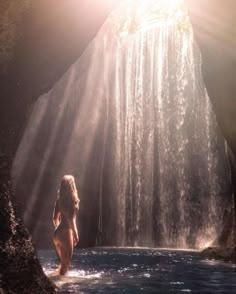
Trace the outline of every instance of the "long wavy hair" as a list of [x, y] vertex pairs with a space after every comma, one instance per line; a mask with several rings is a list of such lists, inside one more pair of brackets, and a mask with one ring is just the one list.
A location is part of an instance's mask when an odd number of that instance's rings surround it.
[[72, 217], [77, 210], [78, 212], [80, 199], [79, 199], [74, 177], [71, 175], [64, 175], [62, 179], [60, 185], [60, 187], [58, 193], [58, 202], [60, 210], [63, 214], [67, 216]]

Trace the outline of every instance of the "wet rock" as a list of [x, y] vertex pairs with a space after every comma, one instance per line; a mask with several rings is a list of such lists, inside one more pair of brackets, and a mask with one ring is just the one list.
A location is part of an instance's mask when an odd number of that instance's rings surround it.
[[227, 261], [231, 261], [235, 263], [236, 263], [236, 247], [208, 247], [202, 251], [202, 255], [205, 257], [213, 259], [221, 259]]

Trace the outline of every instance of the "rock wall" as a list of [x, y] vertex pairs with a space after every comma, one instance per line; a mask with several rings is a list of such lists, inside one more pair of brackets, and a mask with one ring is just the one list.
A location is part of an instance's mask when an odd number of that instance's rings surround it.
[[40, 95], [49, 89], [67, 69], [80, 55], [88, 43], [92, 39], [116, 1], [94, 3], [92, 0], [64, 0], [59, 2], [55, 0], [50, 1], [14, 0], [10, 1], [0, 0], [0, 107], [0, 228], [0, 287], [7, 293], [54, 293], [54, 287], [44, 274], [31, 241], [31, 237], [20, 220], [21, 205], [26, 203], [19, 203], [12, 190], [11, 177], [11, 166], [18, 145], [33, 104]]
[[228, 151], [229, 165], [231, 172], [232, 187], [234, 193], [233, 198], [232, 213], [226, 220], [226, 226], [222, 236], [220, 236], [222, 246], [236, 246], [236, 229], [235, 225], [236, 207], [236, 146], [236, 60], [236, 2], [233, 0], [220, 1], [222, 0], [197, 0], [185, 0], [188, 8], [196, 39], [202, 54], [202, 58], [203, 62], [202, 67], [204, 81], [215, 112], [217, 119], [228, 145]]

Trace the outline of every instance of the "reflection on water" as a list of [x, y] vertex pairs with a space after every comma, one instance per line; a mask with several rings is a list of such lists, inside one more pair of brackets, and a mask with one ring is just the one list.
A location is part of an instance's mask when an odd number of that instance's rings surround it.
[[185, 292], [194, 293], [236, 293], [236, 270], [234, 264], [204, 259], [198, 252], [161, 250], [157, 249], [105, 248], [94, 248], [92, 249], [84, 249], [75, 251], [71, 270], [66, 277], [51, 276], [57, 267], [58, 261], [55, 252], [51, 250], [44, 250], [39, 252], [39, 256], [41, 260], [44, 270], [50, 277], [58, 287], [58, 293], [181, 293]]

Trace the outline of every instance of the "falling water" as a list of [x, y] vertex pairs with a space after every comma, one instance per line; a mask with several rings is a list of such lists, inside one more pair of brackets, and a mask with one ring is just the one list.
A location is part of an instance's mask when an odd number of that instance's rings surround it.
[[[99, 215], [97, 241], [98, 245], [180, 247], [184, 248], [205, 246], [205, 242], [213, 240], [222, 228], [222, 216], [228, 205], [228, 173], [224, 149], [224, 141], [218, 129], [213, 111], [202, 78], [200, 52], [193, 39], [193, 32], [186, 12], [182, 6], [168, 8], [166, 1], [126, 1], [113, 12], [86, 51], [49, 93], [42, 97], [36, 106], [15, 161], [15, 183], [21, 186], [29, 169], [21, 167], [24, 157], [31, 163], [29, 154], [24, 152], [29, 143], [29, 135], [38, 124], [37, 113], [41, 113], [46, 104], [45, 99], [50, 99], [50, 110], [48, 114], [44, 113], [49, 140], [45, 146], [41, 169], [35, 179], [31, 203], [35, 201], [42, 192], [38, 191], [43, 184], [42, 176], [50, 169], [53, 175], [49, 182], [56, 186], [62, 174], [69, 172], [79, 176], [81, 205], [88, 208], [82, 212], [90, 222], [95, 213]], [[92, 197], [89, 188], [93, 183], [95, 192]], [[65, 95], [60, 93], [62, 87], [66, 88]], [[61, 127], [55, 132], [55, 125]], [[90, 167], [95, 161], [96, 167]]]
[[[116, 209], [116, 242], [120, 245], [151, 246], [155, 245], [173, 247], [198, 247], [204, 245], [204, 242], [214, 239], [222, 224], [222, 194], [225, 187], [221, 185], [225, 178], [226, 170], [221, 171], [223, 140], [219, 133], [210, 102], [202, 78], [200, 53], [194, 41], [192, 29], [186, 12], [179, 7], [163, 12], [163, 7], [151, 1], [140, 2], [133, 6], [133, 19], [121, 29], [119, 38], [113, 49], [113, 62], [109, 80], [114, 81], [114, 85], [110, 85], [109, 108], [109, 123], [113, 125], [113, 143], [114, 149], [111, 157], [114, 162], [112, 174], [114, 178], [111, 196], [114, 200], [112, 210]], [[109, 235], [112, 230], [109, 225], [104, 227]], [[108, 46], [105, 50], [110, 51]]]

